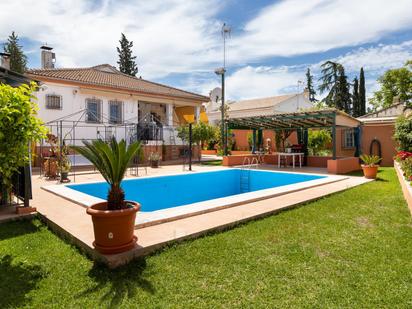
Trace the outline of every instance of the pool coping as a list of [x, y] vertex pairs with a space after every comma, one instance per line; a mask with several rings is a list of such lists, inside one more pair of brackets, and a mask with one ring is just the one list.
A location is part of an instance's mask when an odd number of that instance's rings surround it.
[[[323, 178], [266, 189], [219, 198], [178, 206], [150, 212], [139, 212], [139, 216], [136, 217], [135, 228], [142, 228], [182, 219], [224, 209], [275, 197], [344, 180], [349, 178], [348, 176], [336, 175], [329, 175], [313, 173], [308, 173], [285, 171], [272, 171], [257, 169], [247, 169], [254, 171], [262, 171], [275, 173], [298, 174], [302, 175], [319, 176]], [[105, 200], [78, 191], [70, 188], [65, 185], [55, 185], [41, 186], [43, 190], [50, 192], [86, 208], [95, 203], [101, 202]], [[198, 173], [213, 173], [221, 170], [212, 171], [188, 172], [173, 174], [146, 176], [140, 177], [137, 179], [155, 178]], [[93, 183], [102, 183], [94, 181], [92, 182], [84, 182], [78, 184]]]

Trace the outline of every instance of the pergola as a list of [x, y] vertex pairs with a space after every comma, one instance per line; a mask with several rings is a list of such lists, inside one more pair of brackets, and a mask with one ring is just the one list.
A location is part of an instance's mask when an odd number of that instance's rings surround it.
[[307, 129], [316, 129], [327, 128], [331, 129], [332, 134], [333, 154], [333, 159], [336, 159], [336, 130], [338, 127], [355, 128], [355, 142], [357, 153], [359, 153], [360, 127], [360, 121], [339, 110], [333, 109], [323, 109], [325, 110], [308, 111], [304, 111], [293, 113], [279, 113], [271, 115], [266, 115], [250, 117], [232, 118], [227, 119], [226, 122], [229, 129], [253, 130], [253, 134], [254, 146], [256, 141], [256, 131], [260, 132], [261, 135], [262, 130], [273, 130], [277, 131], [282, 130], [295, 130], [303, 132], [304, 139], [307, 141]]

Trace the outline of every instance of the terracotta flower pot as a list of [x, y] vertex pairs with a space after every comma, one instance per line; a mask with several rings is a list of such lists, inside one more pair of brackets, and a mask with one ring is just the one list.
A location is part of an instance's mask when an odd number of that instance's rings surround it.
[[370, 166], [366, 165], [362, 165], [363, 173], [364, 173], [364, 177], [370, 179], [376, 179], [377, 174], [379, 166], [378, 165]]
[[92, 205], [87, 209], [87, 213], [92, 216], [95, 239], [93, 245], [97, 251], [103, 254], [113, 254], [127, 251], [135, 247], [137, 238], [134, 234], [134, 229], [136, 212], [140, 210], [140, 204], [135, 202], [127, 201], [127, 203], [132, 206], [126, 209], [118, 210], [107, 210], [107, 202], [103, 202]]

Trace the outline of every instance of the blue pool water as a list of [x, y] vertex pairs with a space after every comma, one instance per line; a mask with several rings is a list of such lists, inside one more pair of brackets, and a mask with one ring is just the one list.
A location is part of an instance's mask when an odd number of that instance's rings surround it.
[[[230, 196], [242, 193], [277, 187], [302, 182], [323, 178], [327, 176], [308, 175], [304, 174], [281, 173], [265, 171], [250, 170], [248, 181], [248, 185], [245, 185], [245, 176], [249, 171], [243, 171], [239, 169], [230, 169], [226, 170], [188, 174], [145, 178], [130, 179], [122, 181], [122, 187], [125, 191], [126, 199], [136, 201], [141, 204], [141, 210], [147, 212], [169, 208], [208, 200]], [[67, 185], [67, 187], [98, 198], [106, 199], [109, 186], [106, 182]]]

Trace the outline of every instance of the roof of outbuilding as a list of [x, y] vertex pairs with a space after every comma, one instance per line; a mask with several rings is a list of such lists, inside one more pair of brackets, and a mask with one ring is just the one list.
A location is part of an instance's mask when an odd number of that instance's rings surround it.
[[279, 104], [289, 99], [297, 96], [297, 94], [289, 94], [287, 95], [282, 95], [262, 98], [252, 99], [243, 100], [234, 102], [230, 104], [229, 103], [230, 109], [231, 111], [240, 110], [244, 110], [260, 108], [265, 108], [274, 107]]
[[25, 74], [29, 77], [40, 80], [44, 78], [49, 80], [70, 82], [92, 86], [115, 88], [120, 90], [175, 97], [205, 102], [209, 101], [209, 98], [205, 96], [164, 85], [128, 75], [119, 71], [114, 67], [108, 64], [104, 64], [85, 68], [65, 68], [43, 69], [34, 69], [30, 70]]

